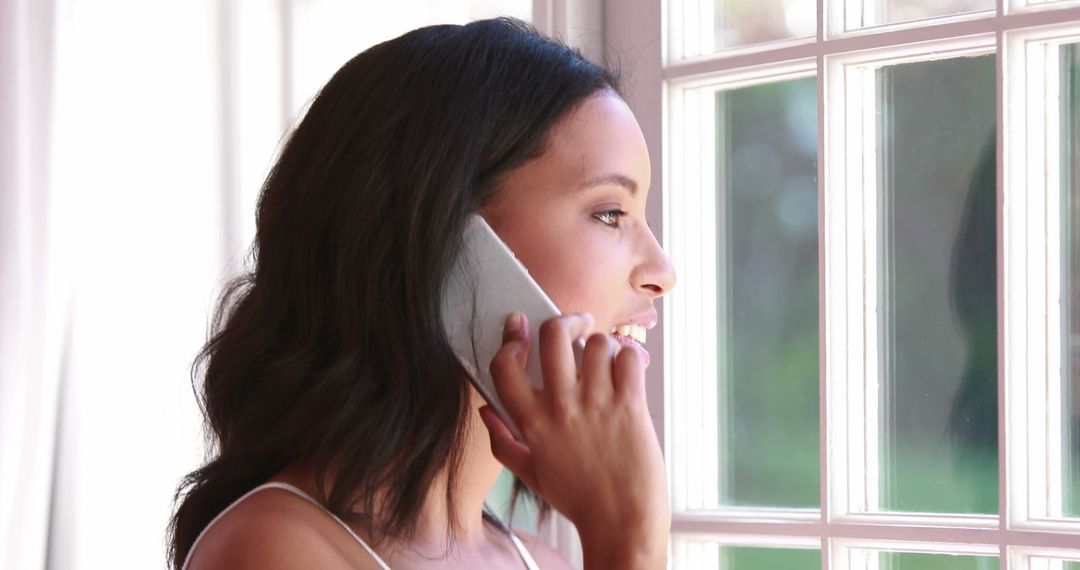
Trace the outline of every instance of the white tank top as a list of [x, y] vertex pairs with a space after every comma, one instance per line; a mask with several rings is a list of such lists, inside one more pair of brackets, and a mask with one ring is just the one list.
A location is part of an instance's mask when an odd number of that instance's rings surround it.
[[[181, 570], [187, 570], [196, 548], [208, 530], [222, 517], [241, 502], [257, 492], [266, 489], [277, 488], [291, 492], [310, 502], [328, 515], [339, 524], [362, 546], [379, 565], [383, 570], [390, 570], [388, 565], [375, 553], [373, 549], [344, 522], [331, 512], [323, 507], [320, 503], [300, 489], [290, 484], [278, 482], [269, 482], [256, 487], [239, 498], [214, 517], [208, 525], [202, 530], [189, 550]], [[484, 513], [485, 519], [491, 521], [508, 535], [528, 570], [539, 570], [538, 565], [513, 531], [493, 515], [485, 511]]]

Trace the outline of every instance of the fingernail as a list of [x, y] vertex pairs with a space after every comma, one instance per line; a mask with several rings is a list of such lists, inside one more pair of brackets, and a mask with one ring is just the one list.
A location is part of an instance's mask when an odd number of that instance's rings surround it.
[[522, 314], [515, 312], [507, 316], [504, 328], [507, 333], [519, 333], [522, 328]]

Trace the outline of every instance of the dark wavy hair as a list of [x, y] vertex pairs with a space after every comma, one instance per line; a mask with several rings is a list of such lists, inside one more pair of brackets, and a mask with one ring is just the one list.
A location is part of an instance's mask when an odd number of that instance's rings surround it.
[[491, 200], [507, 173], [542, 153], [551, 127], [590, 95], [602, 90], [620, 91], [616, 74], [518, 20], [498, 19], [421, 28], [368, 49], [343, 65], [323, 88], [289, 138], [263, 186], [258, 205], [253, 270], [232, 281], [221, 296], [209, 339], [191, 369], [213, 454], [206, 464], [183, 478], [170, 526], [169, 559], [179, 569], [201, 530], [231, 502], [298, 459], [315, 468], [318, 499], [332, 512], [363, 527], [374, 542], [412, 537], [422, 503], [439, 472], [448, 470], [447, 497], [452, 494], [469, 416], [469, 390], [465, 372], [451, 352], [439, 318], [442, 283], [458, 251], [467, 215]]

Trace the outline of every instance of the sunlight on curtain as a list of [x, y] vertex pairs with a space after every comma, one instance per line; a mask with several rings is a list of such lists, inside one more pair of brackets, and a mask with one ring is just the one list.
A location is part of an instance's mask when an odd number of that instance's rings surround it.
[[7, 0], [0, 5], [0, 78], [13, 86], [0, 100], [0, 334], [0, 568], [163, 567], [166, 529], [177, 481], [202, 461], [200, 418], [189, 379], [189, 364], [205, 339], [208, 320], [221, 285], [241, 268], [254, 231], [254, 201], [282, 137], [317, 90], [341, 64], [367, 46], [431, 22], [456, 22], [503, 13], [528, 17], [532, 2], [401, 0], [363, 11], [368, 4], [338, 0], [193, 0], [149, 3], [139, 0]]
[[44, 193], [36, 191], [46, 183], [48, 132], [40, 127], [47, 124], [51, 103], [48, 96], [52, 74], [52, 7], [45, 3], [0, 1], [0, 451], [0, 568], [31, 568], [40, 565], [45, 549], [56, 415], [58, 334], [54, 310], [47, 313], [47, 298], [55, 298], [58, 287], [45, 287], [43, 282], [51, 264], [47, 263], [44, 217]]
[[188, 379], [187, 366], [204, 338], [208, 305], [225, 269], [223, 148], [215, 1], [208, 0], [160, 5], [133, 0], [105, 2], [63, 2], [58, 8], [54, 130], [48, 215], [50, 235], [59, 262], [73, 275], [67, 355], [63, 375], [48, 564], [50, 568], [145, 567], [162, 565], [164, 533], [176, 481], [200, 459], [198, 414]]

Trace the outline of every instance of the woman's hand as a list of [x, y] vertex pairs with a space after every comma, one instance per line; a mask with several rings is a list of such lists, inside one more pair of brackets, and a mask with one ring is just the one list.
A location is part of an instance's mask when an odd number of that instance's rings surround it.
[[581, 537], [586, 568], [664, 568], [670, 520], [662, 455], [647, 408], [643, 359], [636, 347], [623, 347], [608, 334], [593, 334], [586, 343], [580, 375], [576, 367], [571, 343], [593, 328], [593, 318], [587, 314], [564, 315], [545, 322], [540, 329], [540, 349], [543, 389], [532, 388], [524, 369], [530, 346], [525, 316], [515, 312], [506, 321], [502, 347], [491, 363], [492, 377], [505, 408], [519, 428], [525, 441], [518, 441], [490, 407], [481, 408], [481, 415], [489, 430], [493, 455], [576, 526]]

